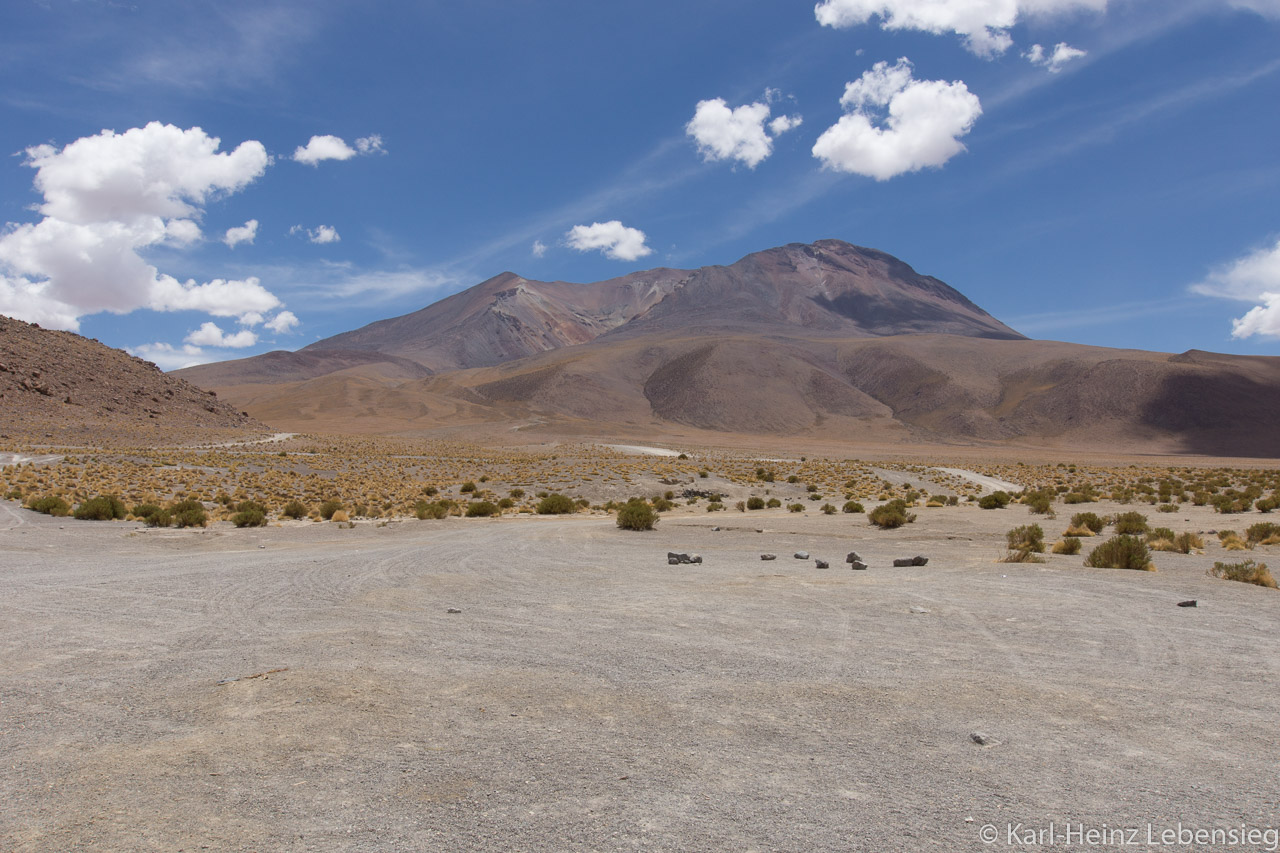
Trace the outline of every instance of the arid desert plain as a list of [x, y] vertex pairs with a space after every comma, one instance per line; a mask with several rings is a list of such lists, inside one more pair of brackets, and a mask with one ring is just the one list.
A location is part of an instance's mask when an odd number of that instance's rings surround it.
[[[486, 457], [444, 452], [413, 462], [401, 447], [355, 453], [339, 466], [322, 442], [298, 437], [266, 445], [133, 457], [66, 453], [2, 469], [10, 488], [29, 494], [115, 473], [118, 489], [227, 487], [229, 500], [269, 491], [265, 483], [391, 486], [373, 475], [399, 457], [412, 491], [458, 496], [466, 470], [484, 479], [473, 496], [531, 492], [499, 517], [418, 519], [393, 507], [343, 522], [270, 518], [266, 526], [237, 528], [213, 511], [208, 526], [185, 529], [45, 516], [12, 499], [0, 505], [0, 848], [17, 851], [822, 850], [1271, 850], [1275, 845], [1280, 592], [1209, 576], [1213, 563], [1247, 558], [1276, 565], [1280, 545], [1253, 542], [1229, 552], [1217, 530], [1244, 530], [1275, 517], [1257, 512], [1223, 514], [1191, 497], [1158, 511], [1160, 481], [1218, 480], [1217, 494], [1276, 476], [1272, 469], [1119, 465], [856, 462], [690, 451], [686, 460], [605, 446]], [[1035, 554], [1044, 562], [1005, 562], [1009, 529], [1039, 523], [1049, 547], [1081, 510], [1105, 516], [1139, 511], [1154, 526], [1200, 534], [1202, 548], [1151, 552], [1156, 572], [1085, 567], [1084, 555], [1113, 532], [1084, 538], [1081, 555]], [[1034, 513], [1021, 503], [986, 511], [970, 500], [1002, 483], [1027, 489], [1097, 483], [1098, 500]], [[599, 504], [609, 489], [675, 497], [653, 531], [623, 531]], [[859, 512], [821, 512], [819, 501], [877, 503], [915, 491], [913, 523], [881, 530]], [[583, 495], [592, 506], [569, 515], [537, 515], [535, 488]], [[680, 494], [708, 487], [724, 494], [722, 512]], [[736, 510], [749, 495], [782, 496], [779, 508]], [[927, 565], [893, 568], [893, 559], [926, 555]], [[702, 563], [670, 564], [668, 552], [700, 555]], [[958, 496], [955, 505], [926, 506], [940, 492]], [[850, 551], [869, 567], [851, 570]]]

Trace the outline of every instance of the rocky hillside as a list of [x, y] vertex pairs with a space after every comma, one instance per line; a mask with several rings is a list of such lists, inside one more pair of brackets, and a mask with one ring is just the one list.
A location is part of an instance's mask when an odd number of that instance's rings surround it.
[[42, 329], [38, 326], [0, 315], [0, 434], [7, 439], [70, 442], [127, 439], [144, 442], [153, 437], [167, 441], [186, 434], [192, 437], [264, 431], [268, 428], [226, 402], [182, 379], [164, 373], [153, 364], [74, 333]]

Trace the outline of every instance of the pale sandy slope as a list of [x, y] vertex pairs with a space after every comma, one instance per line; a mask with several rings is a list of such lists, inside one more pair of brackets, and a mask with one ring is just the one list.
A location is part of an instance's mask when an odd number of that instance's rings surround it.
[[[324, 524], [252, 531], [140, 531], [131, 525], [6, 516], [0, 530], [0, 849], [18, 851], [268, 850], [273, 851], [562, 850], [1003, 850], [1007, 823], [1214, 827], [1274, 821], [1280, 593], [1205, 577], [1204, 568], [1224, 553], [1159, 558], [1159, 574], [1083, 569], [1080, 557], [1054, 557], [1045, 565], [994, 564], [1006, 528], [1032, 520], [1021, 508], [990, 512], [963, 507], [921, 511], [918, 523], [894, 532], [872, 532], [862, 518], [729, 513], [666, 519], [653, 534], [622, 533], [606, 518], [423, 522], [343, 530]], [[701, 567], [667, 566], [667, 548], [701, 552]], [[891, 570], [889, 559], [921, 552], [931, 557], [928, 567]], [[1221, 518], [1204, 514], [1167, 519], [1180, 529], [1204, 529]], [[845, 571], [839, 561], [854, 547], [873, 565], [869, 572]], [[790, 557], [799, 548], [833, 561], [830, 571]], [[983, 845], [978, 832], [988, 822], [1002, 833], [999, 845]], [[983, 748], [969, 739], [978, 730], [1000, 742]]]

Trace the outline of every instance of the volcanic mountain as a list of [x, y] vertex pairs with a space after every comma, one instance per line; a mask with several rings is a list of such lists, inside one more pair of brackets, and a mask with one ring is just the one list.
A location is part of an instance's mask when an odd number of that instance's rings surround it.
[[812, 436], [844, 441], [1017, 444], [1249, 456], [1280, 456], [1280, 359], [1191, 352], [1175, 355], [1028, 340], [943, 283], [882, 252], [832, 239], [756, 252], [731, 265], [685, 270], [655, 269], [592, 284], [531, 281], [507, 272], [423, 309], [316, 342], [302, 350], [186, 369], [179, 374], [224, 396], [273, 426], [300, 431], [425, 432], [498, 426], [567, 434], [660, 435], [692, 430], [765, 436]]
[[135, 443], [178, 441], [263, 432], [268, 428], [232, 406], [181, 378], [161, 372], [154, 364], [70, 332], [48, 330], [14, 319], [0, 316], [0, 432], [4, 438], [94, 444], [101, 444], [123, 439]]

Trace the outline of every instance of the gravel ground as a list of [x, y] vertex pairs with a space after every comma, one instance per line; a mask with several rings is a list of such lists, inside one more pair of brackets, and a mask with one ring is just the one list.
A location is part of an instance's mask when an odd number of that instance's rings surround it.
[[[920, 521], [898, 531], [874, 532], [860, 515], [807, 518], [770, 512], [666, 517], [654, 533], [625, 533], [604, 518], [460, 520], [357, 526], [310, 524], [252, 530], [179, 531], [53, 519], [0, 503], [0, 850], [13, 851], [506, 851], [639, 850], [722, 851], [1142, 849], [1265, 850], [1269, 844], [1136, 845], [1151, 833], [1278, 826], [1280, 592], [1209, 578], [1204, 569], [1225, 555], [1214, 541], [1206, 555], [1157, 555], [1158, 574], [1082, 568], [1082, 557], [1051, 556], [1041, 565], [996, 563], [1008, 528], [1038, 520], [1052, 535], [1066, 526], [1021, 510], [919, 509]], [[1211, 529], [1223, 517], [1194, 510], [1154, 522], [1178, 529]], [[703, 565], [668, 566], [667, 550], [700, 552]], [[1108, 843], [1071, 843], [1074, 831], [1110, 831]], [[892, 557], [928, 555], [927, 567], [888, 568]], [[849, 572], [842, 559], [856, 548], [872, 569]], [[791, 557], [798, 549], [832, 562], [830, 571]], [[1248, 554], [1280, 568], [1279, 548]]]

